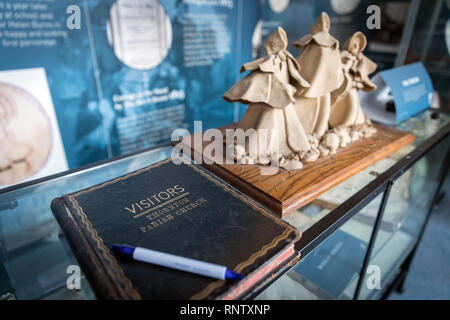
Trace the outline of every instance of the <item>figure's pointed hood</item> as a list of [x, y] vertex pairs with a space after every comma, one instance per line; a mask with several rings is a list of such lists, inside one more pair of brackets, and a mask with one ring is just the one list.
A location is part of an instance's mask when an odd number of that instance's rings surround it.
[[328, 47], [333, 47], [338, 48], [339, 44], [338, 40], [331, 36], [329, 32], [330, 28], [330, 19], [326, 12], [322, 12], [319, 17], [311, 28], [309, 34], [294, 42], [294, 46], [302, 50], [312, 41], [316, 43], [321, 46]]
[[247, 63], [242, 66], [240, 72], [251, 71], [258, 69], [263, 72], [269, 72], [274, 73], [278, 71], [279, 67], [274, 63], [273, 58], [278, 57], [283, 61], [287, 61], [292, 76], [303, 86], [309, 87], [309, 85], [299, 74], [300, 67], [295, 59], [286, 49], [288, 45], [288, 38], [284, 28], [278, 27], [267, 39], [264, 44], [264, 47], [267, 55], [264, 57]]
[[330, 19], [326, 12], [322, 12], [320, 16], [316, 21], [312, 27], [311, 26], [310, 32], [311, 34], [315, 34], [321, 32], [329, 32], [330, 28]]
[[287, 35], [284, 29], [280, 27], [278, 27], [267, 39], [264, 44], [264, 47], [267, 55], [272, 55], [277, 54], [281, 52], [287, 48], [288, 44], [288, 40]]
[[349, 52], [358, 54], [365, 50], [365, 49], [367, 45], [367, 40], [364, 34], [363, 33], [358, 31], [353, 34], [344, 44], [341, 50], [345, 50]]
[[288, 44], [288, 40], [287, 35], [284, 29], [279, 26], [267, 39], [264, 44], [264, 47], [266, 52], [266, 56], [242, 65], [240, 72], [248, 71], [252, 71], [258, 69], [264, 72], [275, 72], [277, 68], [276, 67], [272, 60], [274, 56], [278, 56], [284, 60], [286, 59], [286, 56], [291, 56], [286, 50]]
[[367, 44], [367, 40], [365, 36], [362, 32], [357, 32], [344, 43], [343, 48], [346, 51], [357, 58], [357, 64], [352, 67], [352, 71], [358, 74], [361, 78], [364, 86], [361, 90], [368, 91], [372, 91], [376, 89], [376, 85], [369, 79], [369, 74], [375, 72], [377, 65], [371, 60], [362, 53], [365, 48]]

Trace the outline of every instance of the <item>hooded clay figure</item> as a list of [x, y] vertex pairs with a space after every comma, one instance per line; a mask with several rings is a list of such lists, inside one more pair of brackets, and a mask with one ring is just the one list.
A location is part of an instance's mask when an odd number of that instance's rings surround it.
[[366, 46], [367, 42], [366, 38], [362, 32], [356, 32], [351, 38], [347, 40], [342, 49], [341, 55], [342, 61], [342, 66], [345, 78], [341, 87], [331, 94], [331, 111], [329, 123], [332, 128], [340, 126], [350, 126], [362, 124], [369, 122], [368, 118], [363, 114], [359, 101], [358, 92], [359, 89], [366, 91], [372, 91], [376, 89], [376, 85], [370, 81], [368, 75], [372, 73], [376, 70], [377, 65], [364, 55], [362, 53]]
[[[280, 26], [267, 40], [264, 45], [267, 56], [243, 65], [240, 72], [250, 71], [251, 73], [238, 82], [225, 93], [223, 97], [227, 102], [238, 102], [250, 105], [238, 126], [239, 130], [255, 129], [254, 135], [250, 137], [249, 141], [253, 141], [251, 146], [247, 144], [243, 146], [239, 144], [235, 146], [235, 156], [239, 163], [251, 163], [268, 164], [276, 155], [278, 160], [282, 159], [280, 166], [292, 168], [300, 168], [302, 164], [299, 157], [293, 158], [295, 154], [307, 152], [311, 148], [301, 123], [293, 107], [295, 100], [294, 96], [297, 92], [310, 87], [309, 83], [300, 75], [300, 67], [298, 63], [286, 49], [288, 44], [287, 35]], [[255, 148], [258, 140], [266, 143]], [[265, 138], [261, 141], [261, 134], [265, 134]]]
[[324, 11], [309, 31], [311, 32], [293, 44], [302, 51], [297, 60], [300, 66], [301, 74], [311, 85], [304, 90], [298, 90], [296, 96], [296, 101], [294, 105], [295, 110], [303, 126], [306, 133], [313, 135], [319, 138], [328, 130], [328, 124], [330, 113], [331, 97], [330, 93], [334, 91], [340, 87], [344, 79], [341, 63], [338, 40], [331, 36], [329, 32], [330, 28], [330, 19]]

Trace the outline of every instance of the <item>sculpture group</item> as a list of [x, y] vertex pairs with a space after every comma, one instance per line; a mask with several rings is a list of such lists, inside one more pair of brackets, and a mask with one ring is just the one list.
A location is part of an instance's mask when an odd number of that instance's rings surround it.
[[339, 49], [339, 41], [330, 35], [330, 21], [327, 13], [322, 13], [308, 34], [293, 44], [302, 51], [296, 59], [287, 51], [288, 39], [285, 31], [280, 27], [267, 39], [264, 45], [266, 56], [243, 65], [240, 72], [251, 71], [248, 75], [239, 81], [224, 94], [224, 99], [229, 102], [239, 102], [250, 105], [237, 128], [249, 132], [248, 139], [229, 145], [237, 162], [243, 164], [275, 164], [286, 169], [301, 169], [304, 162], [311, 162], [334, 153], [340, 148], [363, 137], [369, 137], [376, 132], [368, 118], [363, 114], [358, 97], [358, 90], [371, 91], [377, 88], [369, 79], [368, 75], [375, 71], [377, 65], [361, 53], [366, 47], [366, 38], [361, 32], [357, 32]]

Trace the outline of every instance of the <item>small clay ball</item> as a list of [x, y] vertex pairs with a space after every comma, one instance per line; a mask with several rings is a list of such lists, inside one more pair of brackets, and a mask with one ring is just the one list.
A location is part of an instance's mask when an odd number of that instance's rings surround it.
[[325, 157], [329, 155], [330, 151], [327, 147], [325, 147], [322, 145], [320, 145], [318, 149], [319, 149], [320, 155], [321, 157]]
[[300, 161], [295, 160], [291, 159], [292, 160], [288, 160], [284, 168], [287, 170], [294, 170], [301, 169], [303, 166], [302, 162]]
[[271, 159], [270, 157], [266, 156], [260, 156], [258, 159], [258, 163], [261, 164], [266, 165], [270, 163]]
[[235, 144], [237, 145], [234, 145], [234, 153], [238, 159], [239, 158], [240, 158], [245, 155], [246, 151], [245, 153], [245, 147], [239, 144]]
[[363, 128], [362, 132], [364, 136], [365, 137], [367, 138], [373, 135], [374, 133], [375, 135], [376, 129], [368, 125], [367, 125]]
[[339, 140], [338, 136], [334, 133], [330, 132], [330, 133], [325, 134], [323, 138], [322, 139], [322, 144], [330, 149], [336, 149], [338, 148], [340, 143]]
[[286, 166], [287, 161], [285, 157], [280, 157], [279, 162], [279, 166], [283, 168]]
[[355, 142], [355, 141], [359, 140], [360, 136], [361, 138], [361, 133], [357, 131], [352, 131], [350, 135], [351, 141], [351, 142]]
[[316, 149], [310, 149], [302, 158], [303, 161], [308, 162], [312, 162], [317, 160], [320, 154], [320, 152]]
[[311, 146], [318, 147], [319, 143], [319, 140], [315, 137], [311, 135], [307, 135], [308, 142], [309, 142]]
[[339, 143], [340, 147], [344, 147], [348, 145], [351, 141], [351, 139], [347, 131], [343, 130], [341, 130], [338, 135], [339, 139]]
[[241, 164], [254, 164], [254, 163], [253, 159], [247, 156], [245, 156], [243, 157], [239, 159], [238, 158], [238, 163]]

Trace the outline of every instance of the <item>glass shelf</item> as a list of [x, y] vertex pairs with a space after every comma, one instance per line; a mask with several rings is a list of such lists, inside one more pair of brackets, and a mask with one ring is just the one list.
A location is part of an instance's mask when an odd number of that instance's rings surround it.
[[[358, 222], [362, 215], [367, 214], [370, 209], [380, 207], [381, 195], [379, 195], [367, 206], [348, 221], [340, 228], [300, 261], [301, 262], [260, 295], [256, 299], [351, 299], [356, 288], [350, 285], [358, 280], [373, 227], [374, 221], [366, 223]], [[289, 290], [294, 287], [296, 291]]]
[[[323, 194], [309, 204], [295, 211], [283, 219], [295, 226], [303, 232], [319, 221], [335, 208], [355, 194], [382, 173], [390, 168], [409, 153], [413, 151], [425, 141], [430, 138], [450, 123], [450, 116], [442, 113], [437, 113], [431, 110], [427, 110], [392, 128], [414, 134], [416, 138], [414, 142], [398, 150], [387, 157], [379, 161], [333, 188]], [[378, 208], [370, 210], [370, 216], [375, 216]], [[409, 185], [409, 181], [403, 181], [404, 184]], [[407, 174], [403, 179], [409, 179]]]
[[[5, 299], [13, 298], [22, 299], [91, 299], [95, 297], [85, 279], [82, 280], [82, 290], [76, 291], [67, 290], [66, 281], [69, 275], [66, 271], [68, 266], [77, 264], [50, 209], [51, 199], [93, 185], [136, 170], [170, 157], [171, 147], [167, 146], [137, 154], [71, 173], [0, 194], [0, 298]], [[433, 111], [428, 110], [395, 127], [395, 128], [416, 134], [416, 141], [375, 164], [330, 190], [308, 205], [301, 208], [284, 219], [303, 232], [318, 222], [334, 209], [396, 163], [414, 149], [447, 125], [450, 121], [449, 115], [441, 114], [436, 118]], [[353, 289], [349, 286], [357, 280], [357, 274], [350, 276], [344, 290], [335, 297], [308, 280], [304, 280], [302, 274], [293, 269], [282, 277], [265, 291], [261, 296], [299, 299], [304, 298], [349, 298]], [[341, 237], [354, 237], [361, 246], [367, 245], [373, 226], [373, 220], [379, 205], [379, 197], [367, 206], [340, 228]], [[382, 233], [400, 217], [392, 215], [390, 223], [387, 218], [391, 215], [388, 209], [373, 253], [374, 260], [395, 238], [391, 235]], [[411, 181], [418, 174], [416, 182], [427, 173], [415, 168], [400, 178], [397, 183], [404, 186], [411, 185]], [[355, 271], [363, 260], [364, 256], [358, 248]], [[314, 251], [300, 261], [299, 267], [314, 255]], [[393, 188], [392, 194], [403, 195], [402, 188]], [[401, 226], [407, 231], [408, 218]], [[319, 248], [326, 249], [327, 239]], [[332, 248], [332, 241], [327, 245]], [[401, 210], [405, 210], [400, 204]]]
[[[361, 247], [367, 246], [374, 227], [375, 220], [380, 206], [381, 195], [379, 195], [310, 253], [293, 269], [278, 280], [256, 299], [353, 299], [366, 250], [359, 250], [357, 243]], [[394, 278], [400, 265], [415, 247], [439, 180], [439, 170], [442, 166], [446, 152], [450, 147], [450, 136], [429, 151], [408, 170], [401, 175], [393, 184], [377, 235], [369, 262], [369, 266], [374, 265], [380, 267], [381, 277], [381, 289], [369, 289], [365, 284], [370, 274], [366, 275], [362, 283], [359, 299], [373, 299], [380, 298], [387, 286]], [[354, 176], [327, 192], [311, 203], [299, 209], [284, 219], [294, 225], [303, 232], [322, 219], [336, 207], [393, 165], [415, 149], [449, 123], [449, 116], [441, 115], [436, 119], [430, 110], [394, 127], [417, 135], [414, 143], [401, 149]], [[345, 245], [352, 253], [352, 258], [344, 261], [349, 252], [342, 249]], [[348, 267], [341, 270], [343, 263]]]
[[[424, 224], [435, 193], [437, 189], [443, 163], [445, 154], [450, 147], [450, 137], [448, 137], [433, 148], [410, 169], [403, 174], [393, 185], [391, 191], [383, 217], [383, 223], [393, 215], [398, 215], [399, 204], [407, 205], [405, 211], [406, 215], [400, 219], [399, 226], [395, 229], [379, 232], [375, 241], [375, 247], [382, 248], [381, 250], [373, 251], [371, 257], [369, 264], [379, 266], [381, 270], [381, 290], [378, 291], [368, 290], [366, 286], [361, 287], [360, 299], [372, 299], [380, 296], [388, 283], [392, 280], [400, 265], [408, 255], [417, 243], [420, 232]], [[410, 183], [405, 188], [404, 184], [398, 183], [405, 176], [410, 176]]]
[[141, 168], [170, 157], [171, 147], [165, 147], [132, 156], [73, 173], [54, 179], [22, 188], [0, 195], [0, 260], [2, 264], [0, 270], [0, 296], [7, 298], [12, 296], [18, 299], [89, 299], [94, 297], [92, 291], [87, 283], [83, 278], [81, 291], [71, 291], [66, 289], [66, 281], [69, 276], [66, 272], [68, 266], [78, 264], [60, 233], [60, 229], [50, 209], [51, 200], [56, 197], [85, 188]]

